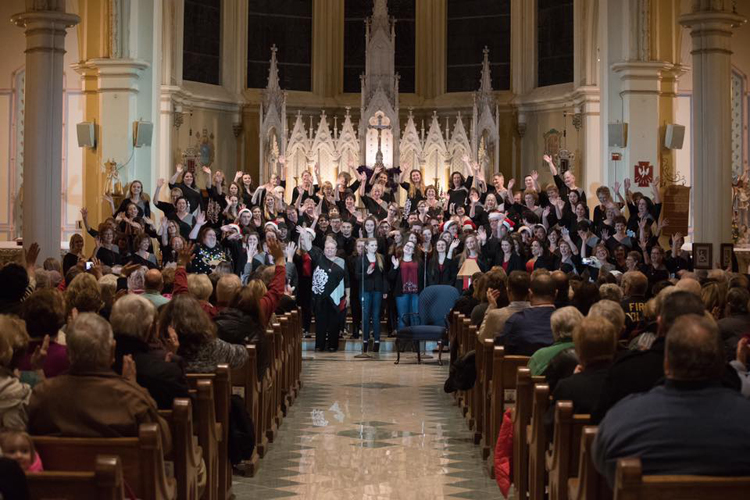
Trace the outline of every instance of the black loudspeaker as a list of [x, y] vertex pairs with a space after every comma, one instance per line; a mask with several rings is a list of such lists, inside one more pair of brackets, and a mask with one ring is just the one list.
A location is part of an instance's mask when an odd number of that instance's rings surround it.
[[627, 123], [609, 123], [608, 126], [608, 141], [609, 147], [627, 147]]
[[685, 130], [685, 126], [680, 125], [676, 124], [666, 124], [664, 147], [668, 149], [682, 149], [684, 140]]

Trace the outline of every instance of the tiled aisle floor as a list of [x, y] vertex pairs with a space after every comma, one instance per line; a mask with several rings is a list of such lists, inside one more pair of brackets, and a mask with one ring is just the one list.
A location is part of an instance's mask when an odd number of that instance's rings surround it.
[[431, 359], [418, 366], [412, 354], [402, 355], [402, 365], [393, 365], [395, 356], [388, 354], [375, 361], [353, 359], [353, 353], [309, 354], [303, 363], [303, 388], [265, 458], [261, 460], [259, 472], [253, 479], [235, 476], [234, 491], [238, 499], [260, 498], [359, 499], [413, 499], [460, 498], [479, 499], [502, 498], [495, 482], [489, 479], [483, 469], [479, 447], [472, 443], [471, 434], [452, 397], [443, 392], [443, 384], [448, 372], [447, 366], [440, 367]]

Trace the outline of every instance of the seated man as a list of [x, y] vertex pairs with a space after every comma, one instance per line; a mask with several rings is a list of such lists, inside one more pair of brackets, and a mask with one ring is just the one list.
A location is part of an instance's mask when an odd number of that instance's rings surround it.
[[502, 308], [496, 308], [496, 303], [490, 302], [485, 312], [484, 319], [478, 332], [479, 341], [482, 342], [487, 339], [493, 339], [501, 334], [504, 328], [505, 323], [509, 317], [518, 312], [529, 307], [528, 296], [529, 292], [530, 280], [529, 274], [524, 271], [512, 271], [508, 278], [507, 288], [510, 304]]
[[171, 437], [168, 424], [158, 413], [156, 404], [147, 391], [136, 383], [135, 364], [129, 356], [124, 359], [123, 376], [112, 371], [111, 367], [114, 360], [115, 344], [111, 327], [104, 319], [94, 313], [81, 313], [69, 327], [67, 334], [67, 343], [70, 366], [69, 373], [45, 381], [34, 388], [30, 401], [28, 430], [30, 434], [76, 437], [137, 437], [140, 423], [155, 423], [159, 425], [165, 454], [171, 447]]
[[666, 337], [664, 364], [666, 382], [644, 394], [634, 395], [623, 400], [612, 408], [601, 423], [593, 445], [592, 456], [597, 470], [605, 476], [610, 486], [614, 484], [617, 459], [636, 456], [641, 459], [644, 475], [662, 475], [675, 474], [729, 476], [750, 476], [750, 426], [750, 403], [735, 391], [722, 387], [720, 381], [725, 371], [724, 354], [718, 329], [713, 319], [691, 314], [677, 319]]
[[530, 307], [518, 312], [509, 318], [506, 322], [501, 336], [495, 336], [495, 345], [505, 345], [505, 355], [521, 355], [530, 356], [540, 348], [552, 345], [554, 341], [551, 326], [551, 317], [555, 310], [554, 302], [556, 298], [556, 285], [549, 274], [540, 274], [531, 280], [529, 291], [530, 299]]

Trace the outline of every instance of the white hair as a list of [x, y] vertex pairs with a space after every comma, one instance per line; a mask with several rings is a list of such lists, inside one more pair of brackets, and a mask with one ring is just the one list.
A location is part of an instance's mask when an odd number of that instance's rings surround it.
[[111, 365], [111, 355], [114, 341], [112, 329], [107, 321], [97, 314], [93, 313], [80, 313], [68, 328], [66, 341], [71, 367], [79, 371], [88, 371], [109, 369]]
[[110, 322], [115, 335], [123, 335], [137, 338], [144, 341], [148, 340], [156, 313], [156, 308], [150, 301], [136, 294], [128, 294], [116, 301], [112, 308], [110, 316]]

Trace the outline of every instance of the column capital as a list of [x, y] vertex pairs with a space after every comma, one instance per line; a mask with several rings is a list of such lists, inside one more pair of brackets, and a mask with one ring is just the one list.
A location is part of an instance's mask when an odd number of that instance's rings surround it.
[[90, 90], [105, 91], [126, 91], [136, 93], [138, 92], [138, 83], [141, 73], [150, 66], [148, 62], [135, 59], [122, 59], [96, 58], [71, 65], [71, 67], [85, 79], [97, 78], [97, 87]]
[[11, 22], [20, 27], [24, 27], [28, 30], [32, 29], [45, 28], [65, 29], [77, 25], [80, 21], [80, 17], [77, 15], [60, 11], [46, 10], [48, 11], [29, 11], [16, 14], [11, 17]]
[[705, 51], [712, 51], [721, 50], [731, 53], [731, 48], [729, 44], [729, 38], [732, 34], [732, 30], [747, 22], [747, 18], [734, 12], [727, 11], [701, 10], [682, 15], [678, 18], [678, 22], [683, 26], [691, 29], [691, 36], [695, 39], [697, 37], [705, 41], [698, 45], [694, 45], [693, 50], [693, 54]]

